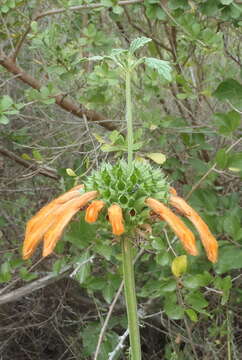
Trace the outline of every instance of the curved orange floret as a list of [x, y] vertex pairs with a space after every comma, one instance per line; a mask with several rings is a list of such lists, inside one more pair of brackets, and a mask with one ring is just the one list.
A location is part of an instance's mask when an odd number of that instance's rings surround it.
[[176, 216], [173, 212], [162, 203], [152, 198], [148, 198], [145, 202], [151, 209], [169, 224], [169, 225], [181, 241], [186, 251], [190, 254], [194, 256], [198, 255], [198, 251], [195, 242], [195, 238], [192, 232], [186, 226], [181, 219]]
[[108, 212], [109, 220], [112, 226], [112, 231], [114, 235], [118, 235], [118, 236], [124, 233], [124, 229], [123, 220], [122, 210], [120, 206], [115, 204], [113, 204], [108, 208]]
[[199, 215], [191, 206], [187, 204], [185, 200], [179, 196], [171, 195], [169, 200], [170, 204], [174, 207], [182, 214], [188, 218], [194, 225], [198, 231], [201, 238], [202, 243], [205, 249], [207, 256], [210, 261], [214, 263], [217, 262], [218, 254], [218, 245], [217, 241], [213, 235], [212, 234], [207, 225], [202, 219]]
[[85, 219], [85, 221], [89, 223], [93, 223], [97, 221], [98, 216], [100, 212], [105, 205], [105, 202], [101, 200], [94, 200], [88, 207], [86, 210]]
[[[55, 226], [58, 221], [62, 221], [62, 214], [65, 218], [65, 214], [67, 214], [67, 218], [69, 218], [68, 223], [73, 215], [90, 200], [94, 199], [97, 195], [96, 191], [89, 192], [82, 195], [80, 193], [75, 186], [74, 190], [72, 189], [51, 202], [39, 211], [28, 223], [26, 228], [26, 232], [24, 241], [22, 254], [24, 259], [27, 259], [32, 256], [33, 253], [40, 242], [43, 238], [44, 234], [50, 229]], [[69, 207], [73, 212], [71, 218], [68, 217], [69, 211]], [[83, 187], [79, 185], [78, 188]]]
[[67, 192], [63, 194], [46, 205], [38, 211], [36, 215], [31, 218], [27, 224], [26, 229], [25, 238], [26, 236], [28, 237], [30, 233], [34, 233], [37, 227], [38, 228], [40, 224], [41, 225], [43, 221], [47, 216], [58, 208], [60, 204], [62, 204], [72, 199], [73, 198], [80, 196], [79, 190], [84, 187], [82, 186], [84, 185], [79, 185], [74, 187]]

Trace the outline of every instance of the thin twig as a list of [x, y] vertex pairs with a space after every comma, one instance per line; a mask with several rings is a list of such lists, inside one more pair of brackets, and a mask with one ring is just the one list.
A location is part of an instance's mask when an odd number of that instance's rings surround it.
[[[58, 14], [63, 13], [67, 11], [76, 11], [88, 9], [94, 9], [102, 7], [105, 7], [103, 3], [98, 3], [94, 4], [89, 4], [74, 6], [68, 7], [70, 8], [65, 8], [53, 9], [46, 12], [40, 13], [40, 14], [36, 16], [34, 20], [36, 21], [46, 16], [52, 16]], [[131, 5], [139, 3], [141, 3], [145, 0], [123, 0], [125, 1], [120, 1], [115, 5], [123, 6], [127, 5]]]
[[[187, 193], [186, 199], [188, 199], [192, 194], [201, 184], [210, 173], [216, 168], [217, 164], [216, 161], [211, 168], [201, 177], [199, 181], [195, 184], [194, 185], [188, 194]], [[226, 153], [227, 153], [241, 141], [241, 138], [240, 138], [232, 144], [226, 151]]]
[[127, 329], [122, 336], [119, 337], [119, 342], [113, 351], [109, 353], [109, 357], [108, 360], [113, 360], [118, 352], [125, 346], [123, 344], [129, 334], [129, 330]]

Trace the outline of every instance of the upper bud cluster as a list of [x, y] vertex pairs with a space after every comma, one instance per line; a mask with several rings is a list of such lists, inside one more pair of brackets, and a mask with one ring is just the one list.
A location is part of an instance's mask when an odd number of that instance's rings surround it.
[[147, 216], [147, 209], [144, 202], [147, 197], [151, 197], [162, 200], [166, 204], [169, 198], [169, 186], [165, 179], [163, 174], [160, 169], [153, 169], [150, 164], [146, 162], [134, 161], [131, 173], [128, 168], [128, 165], [125, 161], [121, 160], [114, 165], [103, 163], [99, 170], [94, 170], [85, 182], [84, 180], [85, 191], [97, 190], [99, 194], [99, 198], [103, 200], [108, 207], [115, 203], [120, 205], [123, 209], [125, 222], [128, 225], [135, 225], [142, 224]]

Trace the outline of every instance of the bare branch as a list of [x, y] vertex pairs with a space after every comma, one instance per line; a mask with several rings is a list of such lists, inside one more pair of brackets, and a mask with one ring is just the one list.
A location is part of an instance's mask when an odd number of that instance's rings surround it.
[[54, 274], [53, 273], [42, 278], [32, 282], [24, 286], [10, 292], [1, 296], [0, 297], [0, 305], [11, 302], [16, 301], [22, 297], [32, 293], [33, 292], [47, 286], [52, 283], [53, 283], [66, 276], [67, 276], [68, 272], [72, 269], [72, 266], [66, 266], [58, 275]]
[[[115, 130], [116, 126], [112, 124], [112, 122], [107, 119], [102, 115], [93, 110], [89, 110], [80, 104], [76, 104], [73, 100], [67, 99], [63, 94], [54, 96], [56, 102], [60, 107], [69, 112], [82, 119], [84, 114], [89, 121], [100, 122], [100, 125], [108, 130]], [[0, 50], [0, 65], [4, 66], [11, 74], [18, 75], [18, 79], [35, 89], [40, 90], [42, 84], [38, 80], [34, 78], [19, 67], [17, 66], [13, 60], [5, 55], [4, 52]]]
[[42, 166], [40, 166], [35, 163], [30, 162], [25, 160], [18, 156], [14, 153], [6, 149], [1, 147], [0, 150], [0, 154], [1, 154], [11, 159], [28, 169], [32, 170], [36, 170], [36, 172], [47, 177], [57, 180], [59, 179], [59, 175], [58, 175], [56, 170], [48, 167]]
[[[34, 20], [36, 21], [46, 16], [51, 16], [62, 13], [68, 11], [76, 11], [88, 9], [94, 9], [102, 7], [104, 7], [105, 6], [101, 3], [97, 3], [95, 4], [90, 4], [74, 6], [67, 8], [65, 8], [53, 9], [46, 12], [40, 13], [40, 14], [36, 16]], [[137, 4], [137, 3], [141, 3], [145, 0], [123, 0], [125, 1], [120, 1], [116, 4], [120, 6], [121, 6]]]

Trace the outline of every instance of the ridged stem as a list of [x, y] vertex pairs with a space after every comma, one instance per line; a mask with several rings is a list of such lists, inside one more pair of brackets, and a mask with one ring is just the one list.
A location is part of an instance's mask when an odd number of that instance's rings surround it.
[[122, 239], [122, 245], [123, 267], [124, 287], [125, 291], [126, 309], [127, 309], [129, 334], [131, 353], [131, 360], [141, 360], [141, 351], [140, 338], [138, 317], [137, 310], [137, 304], [135, 288], [134, 270], [133, 257], [133, 248], [130, 239], [126, 237]]
[[131, 90], [131, 70], [128, 69], [126, 72], [126, 114], [127, 132], [128, 152], [128, 167], [130, 173], [132, 171], [133, 153], [133, 134], [132, 115], [132, 109]]

